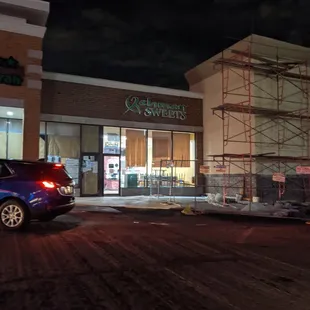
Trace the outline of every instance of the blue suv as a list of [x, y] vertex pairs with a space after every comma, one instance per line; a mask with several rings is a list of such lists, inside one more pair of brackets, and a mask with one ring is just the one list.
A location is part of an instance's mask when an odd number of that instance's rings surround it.
[[72, 179], [66, 171], [63, 165], [59, 164], [40, 162], [34, 162], [0, 159], [0, 229], [17, 230], [26, 227], [30, 220], [49, 221], [60, 215], [64, 214], [72, 210], [75, 204], [74, 191], [74, 183]]

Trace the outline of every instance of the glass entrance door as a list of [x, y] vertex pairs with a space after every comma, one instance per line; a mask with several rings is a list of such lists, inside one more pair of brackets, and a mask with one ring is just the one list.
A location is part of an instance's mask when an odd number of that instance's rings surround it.
[[99, 165], [98, 154], [90, 154], [84, 153], [83, 155], [82, 153], [81, 170], [81, 196], [95, 196], [99, 195], [99, 176], [98, 169]]
[[120, 191], [120, 156], [110, 155], [104, 155], [103, 162], [103, 167], [104, 179], [103, 177], [104, 182], [103, 187], [104, 185], [104, 189], [103, 191], [104, 195], [119, 195]]

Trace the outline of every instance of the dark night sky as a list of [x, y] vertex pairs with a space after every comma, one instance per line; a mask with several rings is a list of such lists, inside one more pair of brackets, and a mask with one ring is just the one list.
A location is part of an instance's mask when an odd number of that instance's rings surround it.
[[176, 88], [187, 89], [187, 84], [183, 76], [186, 71], [253, 32], [257, 34], [288, 41], [292, 43], [310, 46], [310, 0], [173, 0], [116, 0], [112, 1], [96, 0], [50, 0], [51, 8], [44, 48], [44, 70], [136, 83]]

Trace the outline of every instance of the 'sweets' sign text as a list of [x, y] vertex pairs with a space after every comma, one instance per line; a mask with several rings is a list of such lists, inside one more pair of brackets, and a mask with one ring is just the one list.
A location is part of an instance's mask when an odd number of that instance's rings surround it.
[[146, 117], [158, 117], [174, 119], [185, 120], [187, 117], [186, 106], [177, 104], [171, 104], [160, 102], [153, 101], [149, 98], [143, 99], [138, 98], [140, 97], [132, 96], [128, 96], [125, 101], [125, 105], [127, 109], [124, 113], [131, 112], [137, 114], [143, 115]]

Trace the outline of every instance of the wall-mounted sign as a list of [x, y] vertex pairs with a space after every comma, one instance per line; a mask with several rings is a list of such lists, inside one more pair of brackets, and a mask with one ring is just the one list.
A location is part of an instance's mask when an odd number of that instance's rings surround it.
[[302, 174], [309, 175], [310, 173], [310, 167], [308, 166], [297, 166], [296, 169], [296, 173], [298, 174]]
[[185, 105], [174, 104], [170, 104], [161, 102], [153, 101], [149, 98], [143, 99], [133, 96], [128, 96], [125, 101], [125, 105], [127, 109], [124, 113], [131, 112], [137, 114], [141, 114], [147, 117], [160, 117], [165, 118], [185, 120], [187, 116], [186, 107]]
[[201, 165], [199, 168], [199, 173], [206, 174], [210, 173], [210, 166]]
[[6, 58], [1, 58], [0, 56], [0, 84], [4, 84], [12, 86], [21, 86], [23, 82], [24, 75], [24, 71], [23, 67], [21, 67], [19, 63], [16, 59], [11, 56], [12, 57]]
[[285, 183], [285, 175], [282, 173], [273, 173], [272, 178], [272, 179], [274, 182]]
[[116, 141], [108, 141], [104, 143], [104, 153], [111, 154], [118, 154], [120, 151], [120, 143]]
[[226, 171], [226, 166], [224, 165], [217, 165], [214, 167], [216, 172], [218, 172], [225, 173]]

